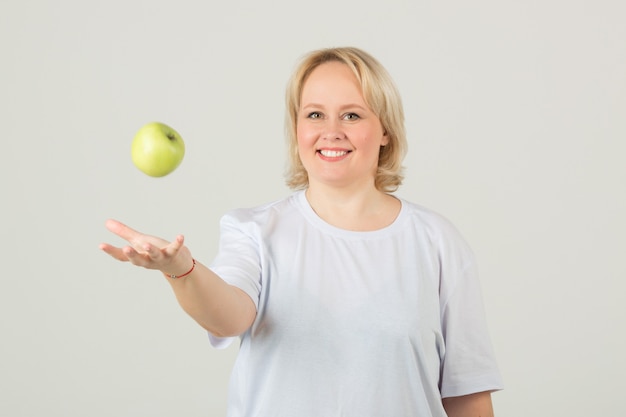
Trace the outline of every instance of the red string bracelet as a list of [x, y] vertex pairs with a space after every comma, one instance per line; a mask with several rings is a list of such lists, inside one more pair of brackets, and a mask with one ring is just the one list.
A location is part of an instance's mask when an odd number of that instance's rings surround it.
[[167, 274], [165, 275], [172, 279], [178, 279], [186, 276], [190, 274], [195, 268], [196, 264], [196, 260], [192, 258], [193, 263], [191, 269], [185, 273], [181, 275]]

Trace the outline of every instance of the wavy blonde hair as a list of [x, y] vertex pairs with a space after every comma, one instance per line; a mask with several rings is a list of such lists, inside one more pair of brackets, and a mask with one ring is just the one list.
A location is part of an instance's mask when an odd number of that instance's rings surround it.
[[286, 92], [286, 111], [285, 126], [288, 145], [288, 165], [286, 175], [286, 184], [293, 189], [302, 189], [308, 186], [308, 175], [299, 157], [296, 129], [302, 91], [307, 78], [316, 67], [328, 62], [339, 62], [348, 65], [360, 83], [365, 101], [378, 118], [389, 140], [388, 144], [380, 148], [378, 166], [375, 178], [376, 189], [386, 192], [393, 192], [401, 185], [403, 178], [402, 161], [407, 153], [407, 143], [404, 122], [404, 113], [401, 98], [396, 86], [386, 69], [371, 55], [360, 49], [352, 47], [339, 47], [322, 49], [313, 51], [304, 56], [289, 80]]

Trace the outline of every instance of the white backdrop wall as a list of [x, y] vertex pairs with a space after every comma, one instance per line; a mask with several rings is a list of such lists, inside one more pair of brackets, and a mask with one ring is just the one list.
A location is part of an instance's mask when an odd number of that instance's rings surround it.
[[[626, 3], [620, 0], [464, 1], [244, 1], [216, 2], [181, 0], [35, 1], [2, 0], [0, 7], [0, 115], [4, 144], [0, 175], [2, 181], [0, 323], [0, 416], [224, 416], [227, 383], [237, 347], [222, 351], [210, 349], [205, 332], [181, 311], [160, 274], [113, 261], [96, 248], [101, 241], [121, 243], [104, 230], [104, 220], [112, 216], [146, 232], [169, 238], [183, 232], [196, 258], [208, 263], [216, 253], [219, 217], [230, 208], [255, 205], [285, 196], [290, 191], [284, 186], [283, 91], [288, 76], [301, 54], [319, 47], [355, 45], [377, 56], [393, 75], [404, 97], [411, 150], [406, 160], [407, 179], [397, 194], [441, 212], [458, 226], [477, 253], [493, 341], [507, 388], [493, 397], [499, 417], [624, 415], [625, 329], [626, 164]], [[163, 179], [148, 178], [130, 162], [130, 142], [139, 126], [154, 119], [177, 127], [187, 143], [187, 156], [177, 171]]]

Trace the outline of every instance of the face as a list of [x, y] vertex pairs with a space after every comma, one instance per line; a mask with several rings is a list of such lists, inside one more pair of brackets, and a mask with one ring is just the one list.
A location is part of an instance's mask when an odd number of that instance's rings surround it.
[[378, 118], [367, 105], [363, 96], [359, 82], [348, 66], [339, 62], [328, 62], [319, 66], [310, 74], [303, 87], [296, 127], [299, 156], [308, 174], [310, 187], [319, 183], [338, 187], [353, 186], [374, 186], [380, 148], [388, 143], [388, 139]]

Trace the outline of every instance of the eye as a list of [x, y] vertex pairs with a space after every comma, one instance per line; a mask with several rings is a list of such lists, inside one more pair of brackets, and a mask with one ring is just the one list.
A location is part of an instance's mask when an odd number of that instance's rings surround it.
[[307, 116], [307, 118], [312, 119], [318, 119], [322, 117], [321, 113], [315, 111], [310, 113]]
[[358, 114], [354, 113], [348, 113], [343, 116], [344, 120], [353, 121], [360, 119], [360, 117]]

